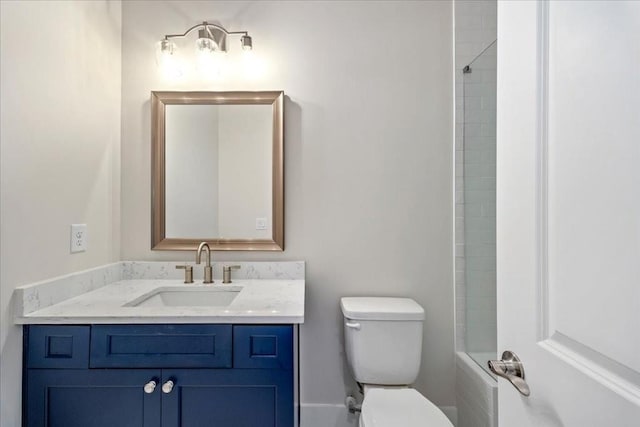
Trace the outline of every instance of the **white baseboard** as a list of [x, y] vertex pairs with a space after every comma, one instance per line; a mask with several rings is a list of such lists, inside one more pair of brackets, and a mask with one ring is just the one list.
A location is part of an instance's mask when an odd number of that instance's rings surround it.
[[358, 427], [358, 415], [350, 414], [344, 404], [301, 404], [300, 409], [300, 427]]
[[[358, 427], [358, 415], [350, 414], [345, 406], [341, 404], [332, 405], [330, 404], [302, 404], [300, 408], [301, 414], [300, 423], [300, 427]], [[454, 425], [457, 425], [457, 409], [453, 406], [439, 407], [451, 421]]]

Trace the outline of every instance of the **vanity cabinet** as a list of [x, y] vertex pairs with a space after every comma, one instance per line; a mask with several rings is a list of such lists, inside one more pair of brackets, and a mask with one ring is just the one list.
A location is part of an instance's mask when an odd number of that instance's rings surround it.
[[31, 427], [294, 427], [293, 329], [292, 325], [83, 325], [79, 326], [57, 325], [31, 325], [24, 328], [25, 368], [23, 426]]

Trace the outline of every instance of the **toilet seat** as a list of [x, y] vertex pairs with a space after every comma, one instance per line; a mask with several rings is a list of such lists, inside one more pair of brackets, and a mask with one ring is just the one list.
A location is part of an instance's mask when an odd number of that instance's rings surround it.
[[372, 389], [366, 392], [359, 423], [361, 427], [453, 427], [453, 425], [440, 409], [414, 389], [408, 388], [401, 389]]

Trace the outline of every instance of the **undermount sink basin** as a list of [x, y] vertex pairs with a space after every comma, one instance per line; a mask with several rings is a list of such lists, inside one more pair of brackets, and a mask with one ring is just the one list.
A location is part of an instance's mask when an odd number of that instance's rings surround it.
[[177, 287], [162, 287], [154, 290], [124, 305], [126, 306], [145, 307], [194, 307], [198, 306], [207, 307], [215, 307], [228, 306], [237, 296], [241, 290], [241, 287], [232, 287], [216, 288], [212, 286], [189, 286]]

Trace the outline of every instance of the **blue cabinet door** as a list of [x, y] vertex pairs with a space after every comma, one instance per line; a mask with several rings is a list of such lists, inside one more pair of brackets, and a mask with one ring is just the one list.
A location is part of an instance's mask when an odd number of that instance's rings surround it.
[[163, 383], [171, 379], [175, 384], [172, 391], [162, 395], [162, 427], [293, 427], [294, 418], [293, 370], [249, 369], [196, 369], [172, 370], [164, 369], [163, 374]]
[[[29, 427], [161, 427], [160, 415], [161, 393], [159, 381], [161, 374], [160, 370], [135, 369], [105, 370], [36, 369], [27, 369], [23, 426]], [[158, 385], [152, 393], [145, 393], [144, 385], [155, 378]]]

